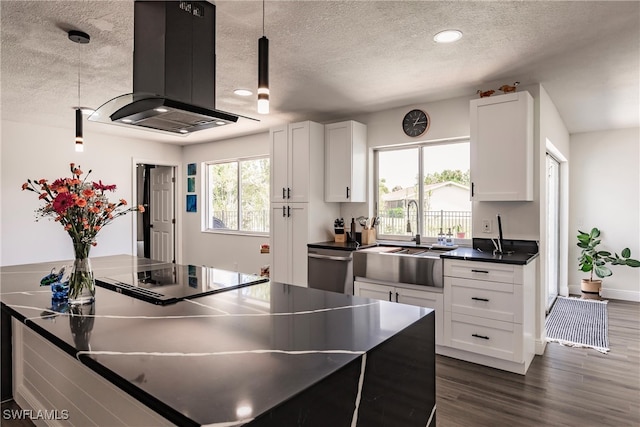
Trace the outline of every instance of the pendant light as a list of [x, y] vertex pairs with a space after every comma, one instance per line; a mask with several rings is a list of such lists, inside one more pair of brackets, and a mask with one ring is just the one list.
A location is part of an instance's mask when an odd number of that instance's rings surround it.
[[260, 114], [269, 114], [269, 69], [269, 52], [268, 54], [269, 43], [268, 39], [264, 34], [265, 0], [263, 0], [263, 17], [262, 21], [263, 25], [263, 36], [259, 39], [258, 50], [258, 88], [257, 92], [258, 96], [257, 107], [257, 112]]
[[[78, 98], [78, 104], [75, 108], [75, 152], [84, 152], [83, 141], [83, 123], [82, 110], [80, 102], [80, 51], [78, 48], [78, 72], [77, 76]], [[90, 40], [90, 36], [86, 33], [75, 30], [70, 30], [68, 33], [68, 38], [72, 41], [79, 44], [88, 44]]]

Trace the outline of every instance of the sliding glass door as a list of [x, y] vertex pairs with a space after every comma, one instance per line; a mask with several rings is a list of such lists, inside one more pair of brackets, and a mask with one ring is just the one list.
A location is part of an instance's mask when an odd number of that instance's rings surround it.
[[546, 158], [546, 168], [547, 172], [546, 189], [547, 198], [546, 203], [547, 227], [547, 242], [546, 259], [547, 267], [546, 272], [547, 296], [546, 309], [549, 310], [558, 294], [559, 278], [560, 217], [560, 164], [554, 157], [547, 153]]

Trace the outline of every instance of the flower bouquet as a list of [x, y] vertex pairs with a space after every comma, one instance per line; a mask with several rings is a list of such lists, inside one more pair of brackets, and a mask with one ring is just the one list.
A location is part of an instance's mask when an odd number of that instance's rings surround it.
[[29, 179], [22, 185], [22, 189], [32, 191], [39, 194], [39, 199], [44, 201], [45, 205], [37, 210], [36, 214], [41, 217], [49, 217], [60, 223], [72, 239], [75, 256], [75, 260], [69, 279], [69, 286], [68, 295], [70, 304], [82, 304], [94, 302], [95, 297], [95, 282], [89, 258], [90, 249], [97, 244], [96, 237], [100, 230], [116, 218], [132, 211], [144, 212], [144, 207], [140, 205], [127, 208], [127, 200], [121, 199], [116, 203], [109, 202], [105, 193], [116, 189], [116, 185], [104, 185], [102, 181], [92, 182], [87, 180], [91, 170], [82, 179], [83, 171], [72, 162], [70, 168], [72, 176], [68, 178], [59, 178], [50, 184], [46, 179], [34, 180]]

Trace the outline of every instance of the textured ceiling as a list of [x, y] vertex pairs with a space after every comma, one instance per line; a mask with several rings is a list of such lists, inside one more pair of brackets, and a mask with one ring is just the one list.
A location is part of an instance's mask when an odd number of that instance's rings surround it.
[[[475, 94], [477, 89], [491, 89], [518, 80], [523, 85], [542, 83], [571, 133], [640, 126], [640, 2], [582, 1], [431, 2], [427, 1], [265, 1], [265, 25], [270, 44], [271, 115], [257, 115], [255, 97], [243, 98], [232, 94], [239, 87], [255, 90], [257, 86], [257, 40], [262, 34], [262, 1], [217, 1], [217, 82], [216, 108], [260, 119], [260, 123], [244, 119], [226, 128], [198, 132], [185, 138], [97, 123], [87, 123], [86, 132], [97, 131], [182, 144], [216, 140], [263, 130], [280, 123], [309, 119], [324, 122], [392, 108]], [[1, 1], [1, 112], [3, 120], [73, 127], [73, 107], [78, 105], [77, 81], [78, 63], [82, 63], [80, 105], [96, 108], [113, 97], [132, 91], [133, 1]], [[465, 34], [456, 44], [438, 45], [431, 40], [437, 31], [455, 27]], [[78, 45], [68, 41], [66, 32], [74, 28], [91, 34], [91, 44]]]

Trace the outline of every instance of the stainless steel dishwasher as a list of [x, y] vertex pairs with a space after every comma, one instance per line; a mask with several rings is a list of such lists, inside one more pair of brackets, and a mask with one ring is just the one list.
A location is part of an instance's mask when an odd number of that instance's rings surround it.
[[308, 248], [308, 287], [311, 288], [353, 295], [353, 262], [352, 251], [348, 250], [340, 250], [320, 248]]

